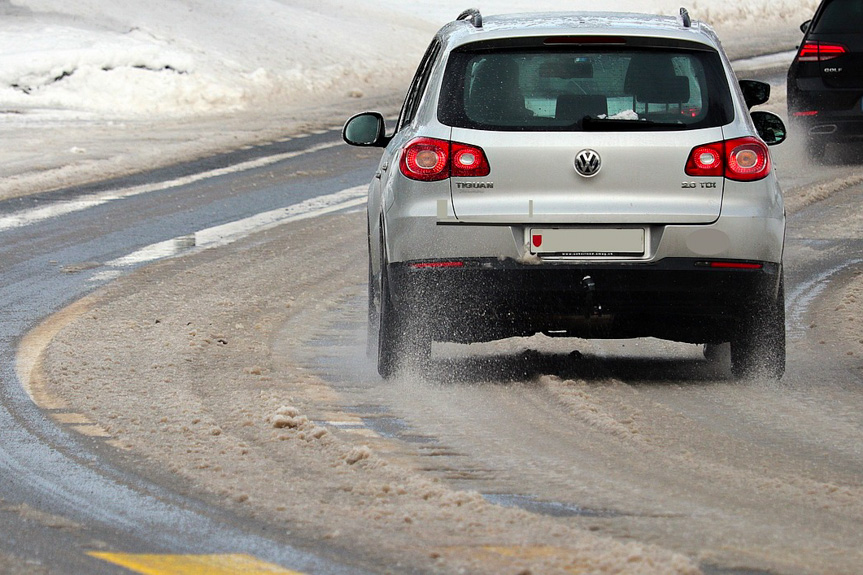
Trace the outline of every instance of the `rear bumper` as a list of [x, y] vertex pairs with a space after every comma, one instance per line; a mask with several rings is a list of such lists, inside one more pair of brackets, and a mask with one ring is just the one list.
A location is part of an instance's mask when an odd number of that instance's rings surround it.
[[441, 262], [416, 262], [391, 264], [388, 269], [391, 302], [420, 316], [438, 340], [469, 342], [545, 333], [564, 336], [619, 338], [652, 336], [667, 339], [697, 343], [728, 341], [745, 313], [778, 292], [781, 265], [773, 263], [751, 262], [752, 268], [734, 269], [711, 267], [707, 260], [673, 258], [654, 263], [591, 265], [557, 264], [528, 265], [509, 260], [480, 259], [460, 261], [456, 267], [436, 267]]
[[831, 89], [826, 87], [821, 80], [808, 79], [799, 81], [797, 87], [789, 85], [788, 96], [788, 114], [792, 124], [808, 136], [834, 140], [863, 139], [863, 89]]
[[845, 120], [836, 118], [822, 117], [817, 121], [804, 124], [804, 128], [808, 137], [813, 138], [822, 138], [827, 140], [842, 141], [863, 141], [863, 119], [859, 120]]
[[844, 141], [863, 140], [863, 115], [851, 117], [842, 114], [820, 113], [816, 116], [808, 117], [798, 117], [794, 119], [792, 125], [809, 138], [815, 138], [834, 141]]

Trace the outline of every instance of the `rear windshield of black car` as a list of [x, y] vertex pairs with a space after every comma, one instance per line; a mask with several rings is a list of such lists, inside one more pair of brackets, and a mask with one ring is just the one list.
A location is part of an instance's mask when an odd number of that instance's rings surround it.
[[815, 25], [814, 31], [818, 33], [854, 33], [863, 35], [863, 0], [834, 0], [825, 6], [821, 15]]
[[471, 45], [452, 53], [447, 66], [438, 112], [439, 121], [448, 126], [480, 130], [519, 131], [602, 131], [685, 130], [726, 125], [734, 119], [732, 102], [719, 55], [715, 51], [611, 46], [596, 47], [564, 46], [490, 49], [487, 43], [480, 49], [471, 49]]

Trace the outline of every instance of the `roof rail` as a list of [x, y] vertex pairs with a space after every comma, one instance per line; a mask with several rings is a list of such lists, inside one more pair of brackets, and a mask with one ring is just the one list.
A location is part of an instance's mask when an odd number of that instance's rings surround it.
[[682, 24], [685, 28], [691, 28], [692, 23], [691, 18], [687, 9], [681, 6], [680, 11], [680, 16]]
[[482, 16], [479, 10], [474, 8], [471, 8], [464, 11], [458, 16], [457, 21], [463, 20], [467, 20], [476, 28], [482, 28], [483, 24]]

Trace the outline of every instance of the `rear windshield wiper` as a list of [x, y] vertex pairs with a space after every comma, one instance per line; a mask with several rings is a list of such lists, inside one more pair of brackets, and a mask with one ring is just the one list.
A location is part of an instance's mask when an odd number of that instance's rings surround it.
[[627, 131], [660, 130], [682, 130], [688, 127], [682, 122], [659, 122], [648, 120], [637, 120], [606, 118], [601, 118], [586, 116], [582, 121], [582, 130], [587, 131]]

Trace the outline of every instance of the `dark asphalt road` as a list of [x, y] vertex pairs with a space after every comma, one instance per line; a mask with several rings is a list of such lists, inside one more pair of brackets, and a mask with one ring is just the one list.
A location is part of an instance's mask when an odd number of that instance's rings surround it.
[[[195, 183], [112, 200], [92, 207], [20, 226], [0, 229], [0, 438], [0, 552], [28, 562], [24, 571], [79, 574], [127, 572], [86, 555], [87, 551], [120, 550], [127, 552], [186, 554], [245, 553], [293, 570], [318, 573], [357, 573], [357, 568], [336, 557], [296, 549], [282, 538], [268, 534], [268, 527], [237, 518], [116, 469], [99, 456], [97, 443], [65, 432], [38, 410], [23, 390], [16, 375], [15, 356], [20, 338], [47, 316], [102, 285], [118, 272], [105, 264], [147, 246], [215, 226], [367, 183], [375, 155], [341, 146], [338, 131], [331, 131], [163, 170], [141, 176], [0, 203], [0, 220], [50, 206], [86, 205], [94, 196], [151, 182], [166, 181], [264, 157], [283, 154], [296, 156], [269, 166], [202, 180]], [[0, 573], [14, 572], [12, 566], [0, 564]]]

